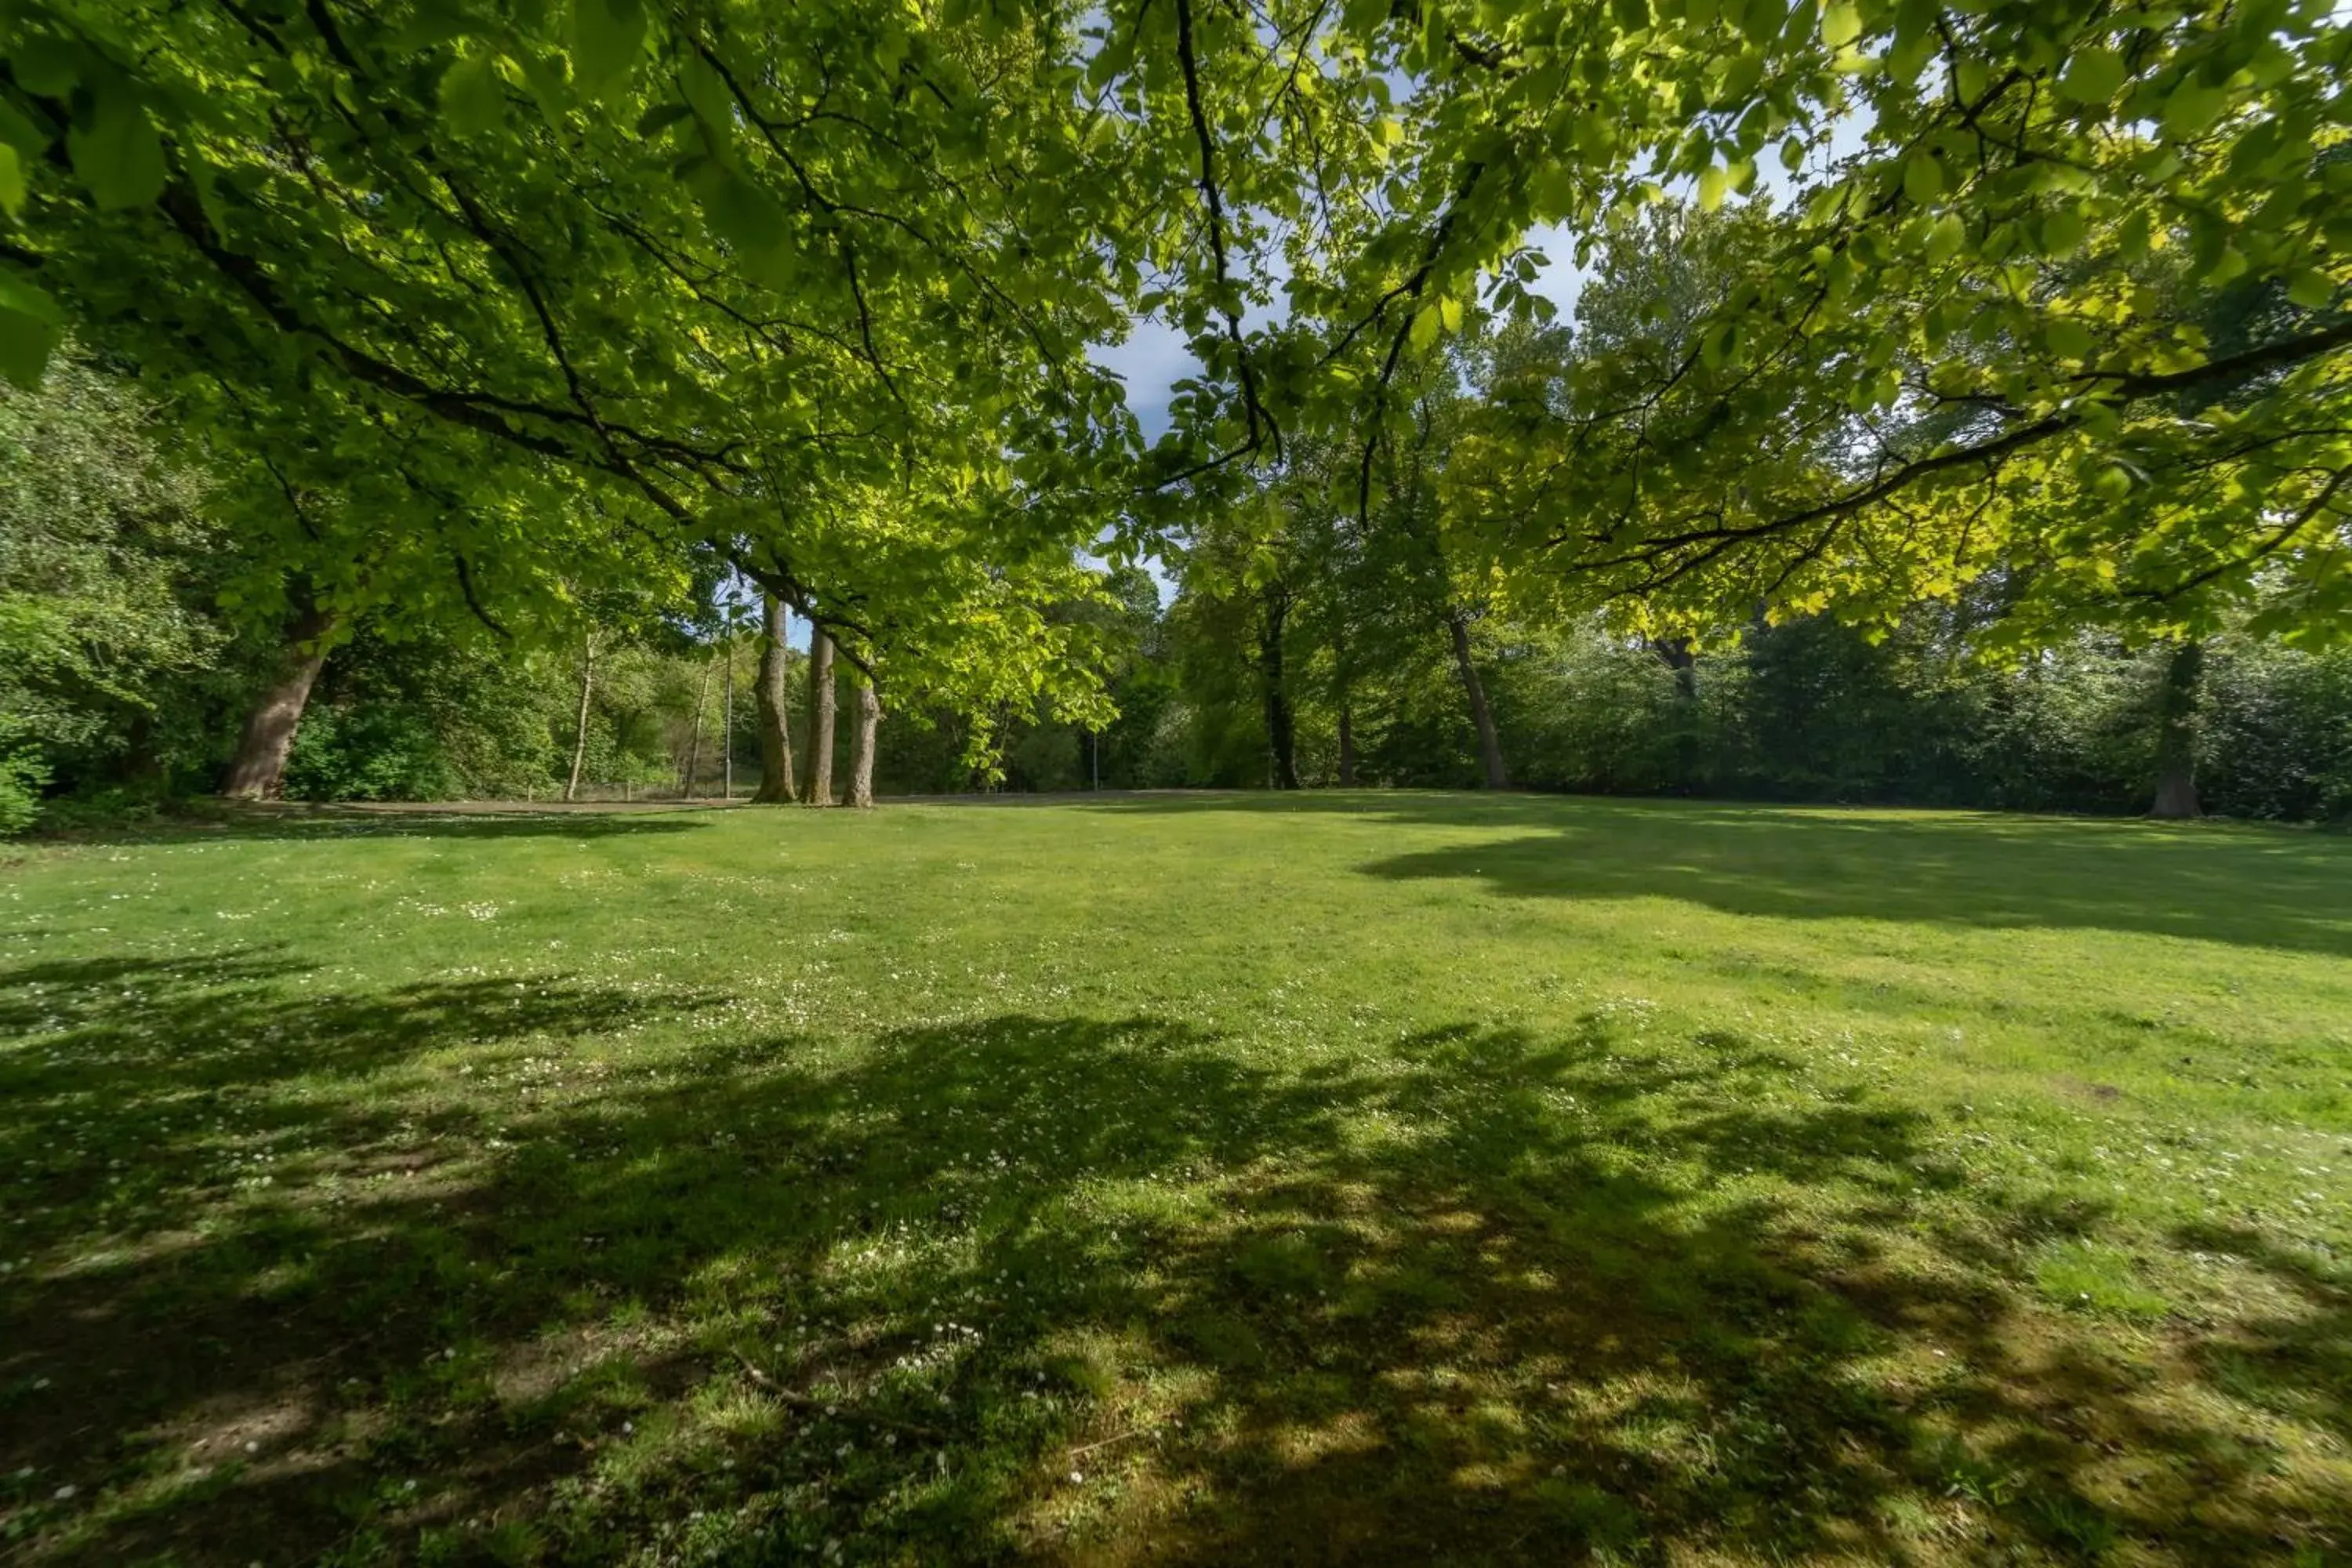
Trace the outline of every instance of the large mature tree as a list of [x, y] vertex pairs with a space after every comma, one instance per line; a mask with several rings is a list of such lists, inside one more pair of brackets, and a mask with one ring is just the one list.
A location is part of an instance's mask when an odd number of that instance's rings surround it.
[[[1109, 509], [1161, 525], [1304, 436], [1351, 443], [1364, 516], [1412, 418], [1412, 368], [1476, 310], [1530, 310], [1538, 226], [1594, 238], [1608, 217], [1687, 181], [1706, 206], [1750, 188], [1771, 149], [1801, 170], [1836, 132], [1860, 149], [1818, 176], [1787, 231], [1685, 335], [1664, 374], [1603, 357], [1583, 366], [1559, 440], [1584, 456], [1550, 505], [1498, 513], [1496, 559], [1698, 617], [1741, 600], [1895, 606], [2038, 550], [2042, 585], [2113, 576], [2161, 624], [2190, 589], [2282, 562], [2298, 579], [2272, 613], [2319, 626], [2352, 589], [2338, 569], [2347, 376], [2347, 37], [2324, 0], [2112, 8], [2096, 0], [1946, 8], [1922, 0], [1486, 0], [957, 1], [916, 10], [849, 0], [587, 0], [521, 12], [477, 0], [147, 6], [37, 0], [0, 21], [0, 355], [22, 374], [68, 313], [175, 385], [204, 378], [265, 412], [292, 411], [330, 452], [373, 426], [406, 443], [416, 500], [384, 518], [403, 532], [499, 450], [551, 465], [674, 537], [718, 546], [869, 666], [885, 605], [898, 636], [940, 647], [974, 592], [939, 558], [1016, 565], [1092, 542]], [[1167, 441], [1132, 469], [1133, 428], [1086, 353], [1141, 308], [1175, 321], [1202, 360]], [[2215, 354], [2195, 304], [2135, 280], [2142, 258], [2177, 248], [2202, 283], [2274, 281], [2302, 314], [2256, 342]], [[926, 550], [860, 523], [812, 521], [808, 495], [901, 483], [916, 467], [944, 503], [921, 509]], [[1051, 649], [1021, 645], [1024, 681], [1054, 670]], [[2171, 505], [2204, 487], [2228, 504]]]

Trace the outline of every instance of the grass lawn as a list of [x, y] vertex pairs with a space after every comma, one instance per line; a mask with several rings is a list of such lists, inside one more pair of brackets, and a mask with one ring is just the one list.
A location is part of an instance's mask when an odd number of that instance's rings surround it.
[[591, 816], [331, 818], [22, 851], [0, 874], [0, 1550], [13, 1563], [2352, 1563], [2352, 839], [2289, 831], [1942, 815], [1371, 794]]

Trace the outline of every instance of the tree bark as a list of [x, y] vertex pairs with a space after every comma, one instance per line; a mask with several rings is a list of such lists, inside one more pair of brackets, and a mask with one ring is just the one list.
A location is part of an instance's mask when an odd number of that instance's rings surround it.
[[1490, 704], [1474, 660], [1466, 617], [1458, 609], [1450, 611], [1447, 618], [1455, 661], [1466, 695], [1477, 738], [1486, 788], [1496, 790], [1508, 788], [1501, 744]]
[[1695, 653], [1688, 637], [1650, 638], [1648, 647], [1673, 674], [1674, 698], [1669, 721], [1673, 774], [1667, 788], [1685, 795], [1697, 792], [1703, 752], [1698, 728], [1697, 685]]
[[593, 683], [593, 627], [584, 633], [579, 700], [575, 728], [575, 743], [563, 799], [568, 803], [575, 799], [583, 766]]
[[722, 716], [722, 797], [728, 803], [732, 803], [732, 773], [734, 737], [732, 723], [734, 689], [733, 643], [731, 636], [725, 651], [726, 667]]
[[311, 690], [327, 656], [324, 640], [335, 627], [333, 616], [314, 608], [302, 612], [292, 624], [278, 675], [263, 691], [246, 720], [237, 748], [220, 791], [224, 797], [252, 800], [275, 799], [282, 796], [286, 763]]
[[777, 804], [792, 802], [796, 796], [796, 781], [786, 716], [786, 662], [784, 617], [781, 603], [773, 595], [764, 595], [764, 626], [760, 668], [754, 688], [760, 720], [762, 773], [761, 784], [753, 798], [756, 803]]
[[2148, 816], [2161, 819], [2187, 819], [2200, 816], [2201, 807], [2195, 782], [2197, 714], [2205, 645], [2197, 640], [2175, 645], [2166, 668], [2160, 699], [2155, 796]]
[[1261, 642], [1261, 658], [1265, 687], [1265, 721], [1273, 765], [1273, 784], [1277, 789], [1295, 790], [1300, 787], [1296, 764], [1295, 717], [1288, 698], [1284, 657], [1284, 636], [1289, 605], [1288, 592], [1276, 588], [1266, 595]]
[[706, 658], [698, 686], [698, 693], [682, 784], [682, 797], [688, 799], [694, 798], [694, 787], [698, 773], [702, 720], [707, 702], [711, 663]]
[[1338, 785], [1342, 788], [1355, 788], [1357, 784], [1357, 758], [1350, 704], [1343, 698], [1339, 705], [1338, 719]]
[[1650, 646], [1654, 652], [1673, 673], [1676, 697], [1682, 700], [1694, 700], [1697, 694], [1695, 653], [1687, 637], [1674, 637], [1650, 639]]
[[870, 808], [874, 805], [873, 775], [878, 725], [882, 715], [877, 693], [869, 681], [856, 681], [857, 714], [851, 755], [848, 805], [855, 808]]
[[832, 774], [834, 758], [835, 706], [834, 643], [820, 626], [811, 626], [809, 676], [808, 784], [803, 798], [812, 806], [829, 806], [834, 804]]

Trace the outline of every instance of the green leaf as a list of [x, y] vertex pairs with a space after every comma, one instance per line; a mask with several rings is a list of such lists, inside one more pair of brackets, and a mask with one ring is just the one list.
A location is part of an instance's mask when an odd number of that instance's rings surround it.
[[2161, 126], [2168, 138], [2177, 141], [2192, 140], [2213, 123], [2227, 103], [2227, 95], [2223, 89], [2185, 81], [2174, 88], [2162, 113]]
[[2297, 306], [2308, 310], [2324, 309], [2334, 298], [2337, 285], [2323, 271], [2313, 268], [2299, 273], [2291, 280], [2286, 290], [2289, 300]]
[[1439, 300], [1436, 305], [1441, 325], [1446, 332], [1454, 332], [1460, 330], [1463, 319], [1463, 305], [1457, 298], [1446, 297]]
[[1738, 22], [1742, 36], [1751, 44], [1763, 45], [1777, 37], [1786, 23], [1788, 15], [1787, 0], [1749, 0]]
[[1928, 232], [1925, 253], [1931, 265], [1940, 265], [1957, 256], [1966, 242], [1967, 235], [1964, 220], [1957, 214], [1948, 212], [1938, 218]]
[[1701, 363], [1707, 369], [1718, 369], [1730, 361], [1737, 348], [1739, 329], [1738, 321], [1727, 320], [1717, 323], [1704, 334], [1701, 344]]
[[1842, 48], [1852, 43], [1860, 36], [1861, 25], [1859, 12], [1855, 6], [1839, 0], [1825, 6], [1822, 14], [1821, 33], [1823, 43], [1833, 50]]
[[2087, 325], [2071, 318], [2058, 318], [2047, 322], [2044, 335], [2051, 351], [2061, 358], [2078, 362], [2089, 359], [2095, 344], [2095, 338]]
[[2085, 234], [2085, 225], [2079, 208], [2068, 205], [2053, 211], [2043, 221], [2041, 231], [2041, 239], [2043, 254], [2054, 258], [2070, 255], [2081, 246]]
[[150, 205], [163, 191], [167, 174], [160, 139], [144, 109], [126, 89], [101, 92], [88, 129], [77, 125], [68, 132], [68, 142], [74, 171], [89, 188], [97, 205], [103, 209], [124, 209]]
[[2068, 63], [2058, 83], [2062, 95], [2086, 106], [2106, 104], [2120, 91], [2128, 75], [2122, 56], [2104, 47], [2092, 47], [2077, 51]]
[[28, 392], [38, 386], [45, 364], [61, 335], [63, 317], [56, 303], [44, 292], [14, 273], [0, 271], [0, 374]]
[[1442, 323], [1438, 310], [1433, 308], [1424, 308], [1412, 318], [1408, 332], [1408, 342], [1414, 351], [1424, 350], [1434, 342], [1440, 332]]
[[87, 57], [79, 45], [50, 35], [36, 34], [13, 43], [10, 64], [16, 84], [33, 94], [48, 98], [65, 98], [84, 79]]
[[486, 51], [467, 54], [445, 73], [439, 92], [442, 113], [452, 128], [463, 135], [479, 134], [497, 127], [503, 119], [506, 102], [495, 56]]
[[26, 178], [22, 160], [15, 146], [0, 141], [0, 208], [12, 219], [20, 216], [27, 194]]
[[712, 231], [740, 253], [761, 255], [782, 246], [789, 234], [789, 223], [782, 210], [762, 189], [724, 167], [714, 163], [698, 184], [704, 212]]
[[571, 42], [575, 79], [585, 91], [594, 94], [625, 76], [638, 57], [646, 31], [646, 17], [641, 0], [572, 0]]
[[1943, 176], [1941, 169], [1935, 159], [1924, 153], [1917, 153], [1905, 160], [1902, 174], [1903, 190], [1913, 203], [1923, 205], [1932, 202], [1943, 190]]
[[0, 100], [0, 140], [14, 147], [27, 164], [37, 160], [48, 139], [27, 118], [4, 100]]
[[1701, 211], [1713, 212], [1720, 206], [1727, 191], [1729, 182], [1727, 171], [1718, 166], [1710, 166], [1699, 174], [1697, 184], [1697, 198]]

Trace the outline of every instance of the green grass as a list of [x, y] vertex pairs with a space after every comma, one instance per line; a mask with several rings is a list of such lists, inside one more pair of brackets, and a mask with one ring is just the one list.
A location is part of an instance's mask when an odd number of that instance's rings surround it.
[[2352, 840], [2282, 830], [1514, 798], [1363, 795], [588, 817], [318, 819], [26, 851], [0, 879], [0, 1557], [27, 1563], [967, 1562], [2352, 1563]]

